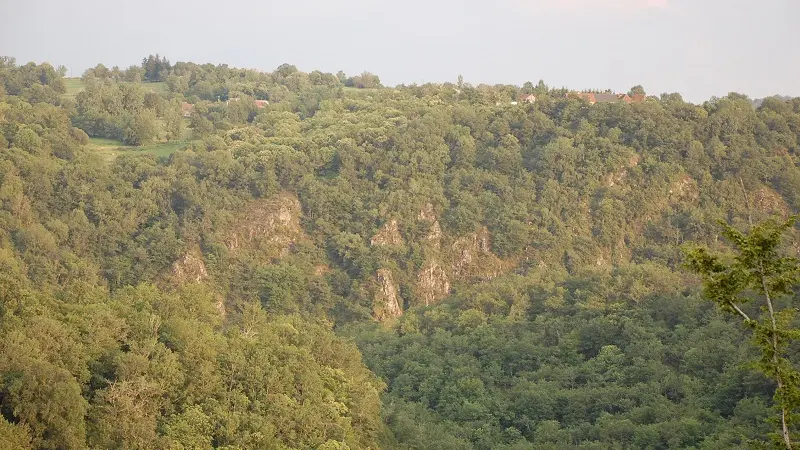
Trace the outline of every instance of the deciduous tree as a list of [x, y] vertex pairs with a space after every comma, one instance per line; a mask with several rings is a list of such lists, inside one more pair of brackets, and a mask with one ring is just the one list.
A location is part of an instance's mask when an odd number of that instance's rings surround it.
[[754, 342], [762, 353], [757, 368], [776, 383], [774, 400], [778, 415], [779, 430], [774, 439], [788, 450], [792, 449], [800, 402], [800, 373], [788, 358], [790, 344], [800, 337], [800, 331], [793, 322], [797, 310], [795, 289], [800, 279], [800, 263], [797, 258], [786, 256], [781, 247], [782, 239], [787, 231], [793, 227], [799, 216], [793, 216], [787, 220], [780, 222], [770, 220], [742, 232], [729, 225], [724, 226], [723, 235], [731, 241], [735, 249], [734, 256], [727, 258], [713, 254], [703, 247], [691, 248], [687, 253], [687, 263], [690, 269], [702, 277], [704, 296], [716, 303], [721, 309], [742, 319], [745, 326], [751, 330]]

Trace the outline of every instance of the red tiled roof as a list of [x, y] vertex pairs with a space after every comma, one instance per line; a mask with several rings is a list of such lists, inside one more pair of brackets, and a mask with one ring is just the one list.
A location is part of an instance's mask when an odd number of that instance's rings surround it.
[[642, 102], [646, 99], [646, 95], [644, 94], [634, 94], [631, 98], [630, 102], [633, 103], [637, 103]]
[[622, 97], [616, 94], [603, 93], [601, 94], [593, 94], [595, 101], [599, 103], [610, 103], [622, 100]]
[[567, 98], [574, 97], [585, 100], [591, 104], [600, 103], [612, 103], [620, 101], [623, 101], [627, 103], [638, 103], [644, 101], [647, 97], [643, 94], [634, 94], [632, 97], [627, 94], [600, 93], [584, 92], [571, 92], [566, 95]]
[[596, 101], [595, 95], [594, 93], [578, 92], [574, 92], [576, 93], [571, 93], [575, 96], [580, 99], [586, 100], [588, 102], [592, 104], [597, 102]]

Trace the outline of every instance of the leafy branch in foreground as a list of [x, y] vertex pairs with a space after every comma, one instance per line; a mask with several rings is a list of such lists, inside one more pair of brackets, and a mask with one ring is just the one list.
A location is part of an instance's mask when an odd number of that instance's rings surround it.
[[[791, 229], [800, 216], [796, 215], [782, 222], [770, 220], [752, 227], [745, 234], [724, 223], [723, 235], [730, 240], [735, 248], [735, 255], [730, 259], [711, 254], [706, 248], [696, 247], [686, 250], [687, 267], [701, 276], [704, 296], [716, 303], [725, 311], [741, 317], [745, 325], [752, 330], [754, 341], [761, 351], [761, 358], [756, 367], [776, 383], [774, 401], [779, 414], [780, 432], [772, 436], [777, 446], [792, 449], [792, 429], [798, 418], [797, 409], [800, 404], [800, 374], [786, 356], [789, 345], [800, 336], [800, 329], [793, 328], [793, 318], [796, 312], [794, 289], [800, 279], [800, 263], [797, 258], [782, 255], [779, 248], [784, 233]], [[746, 303], [756, 304], [758, 308], [745, 308]]]

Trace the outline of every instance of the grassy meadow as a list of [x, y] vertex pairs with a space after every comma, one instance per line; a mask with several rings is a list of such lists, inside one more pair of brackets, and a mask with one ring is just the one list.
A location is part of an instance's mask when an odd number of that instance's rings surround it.
[[175, 152], [181, 149], [188, 143], [189, 139], [185, 138], [180, 140], [155, 142], [151, 144], [137, 147], [124, 145], [120, 140], [101, 138], [93, 138], [89, 138], [89, 143], [87, 147], [99, 153], [107, 160], [112, 160], [121, 155], [134, 153], [139, 154], [151, 154], [158, 157], [166, 157]]
[[[185, 147], [191, 139], [191, 129], [188, 127], [189, 121], [184, 118], [184, 130], [180, 140], [167, 141], [161, 137], [154, 143], [137, 147], [125, 145], [120, 140], [94, 137], [90, 138], [87, 147], [99, 153], [107, 160], [112, 160], [122, 154], [128, 154], [132, 153], [141, 154], [151, 154], [157, 157], [167, 157], [171, 154]], [[162, 120], [158, 120], [159, 126], [163, 126]]]
[[75, 98], [76, 95], [84, 89], [84, 83], [82, 79], [78, 78], [65, 78], [64, 81], [66, 87], [66, 91], [63, 97]]

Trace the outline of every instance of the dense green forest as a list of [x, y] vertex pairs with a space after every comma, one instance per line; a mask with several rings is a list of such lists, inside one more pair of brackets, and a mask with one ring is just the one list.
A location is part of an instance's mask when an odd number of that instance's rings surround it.
[[[375, 74], [306, 73], [286, 64], [269, 73], [218, 65], [175, 62], [155, 54], [126, 69], [97, 65], [78, 79], [65, 79], [63, 68], [0, 57], [0, 448], [21, 449], [672, 449], [747, 449], [765, 445], [774, 427], [773, 382], [752, 367], [759, 356], [743, 324], [703, 298], [699, 278], [685, 270], [683, 247], [692, 243], [724, 254], [730, 247], [718, 222], [738, 227], [800, 212], [800, 98], [751, 99], [737, 92], [696, 106], [675, 93], [648, 97], [642, 102], [591, 103], [544, 84], [474, 86], [464, 82], [385, 87]], [[780, 251], [789, 256], [800, 254], [797, 228], [790, 229]], [[535, 102], [516, 102], [524, 94], [535, 94]]]

